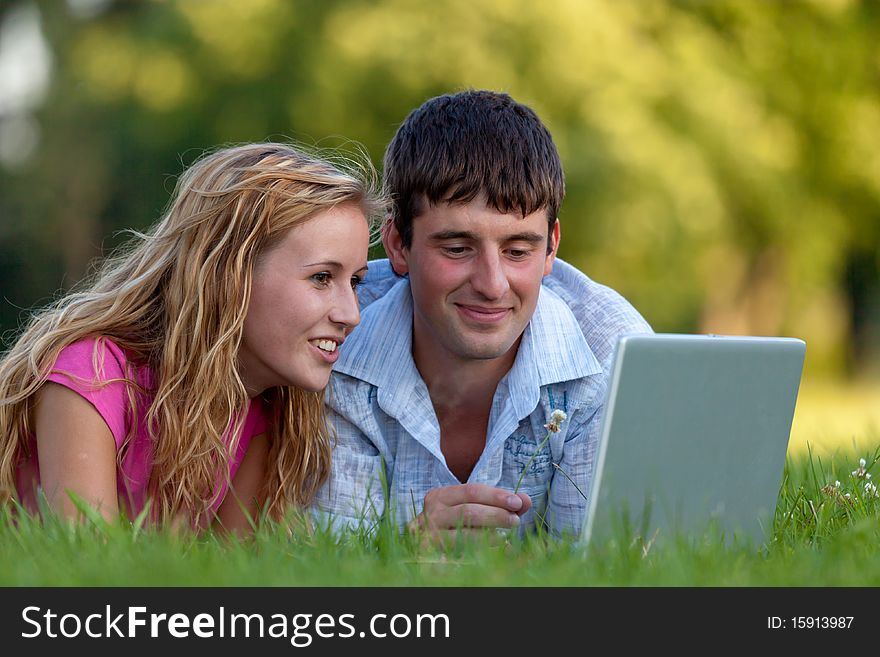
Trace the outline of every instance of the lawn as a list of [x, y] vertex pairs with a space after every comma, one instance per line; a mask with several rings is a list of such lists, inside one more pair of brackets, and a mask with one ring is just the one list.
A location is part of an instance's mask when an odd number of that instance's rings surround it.
[[242, 542], [211, 535], [185, 536], [96, 520], [71, 528], [57, 521], [0, 519], [0, 586], [592, 586], [880, 586], [880, 500], [873, 489], [874, 471], [880, 471], [878, 450], [856, 453], [840, 450], [830, 458], [807, 452], [791, 457], [786, 465], [772, 534], [766, 546], [728, 546], [718, 540], [676, 541], [647, 550], [639, 543], [594, 546], [586, 553], [570, 541], [555, 542], [539, 537], [504, 542], [495, 534], [443, 551], [421, 545], [409, 535], [401, 536], [394, 527], [383, 525], [371, 533], [349, 534], [340, 540], [325, 531], [287, 533], [263, 528], [253, 539]]

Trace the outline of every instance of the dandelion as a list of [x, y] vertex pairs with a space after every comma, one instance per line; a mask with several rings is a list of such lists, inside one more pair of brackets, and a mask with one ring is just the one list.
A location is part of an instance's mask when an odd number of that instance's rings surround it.
[[523, 468], [513, 493], [516, 494], [519, 489], [526, 472], [534, 459], [543, 448], [549, 440], [552, 434], [560, 431], [560, 425], [567, 417], [566, 413], [558, 408], [551, 411], [549, 422], [543, 426], [548, 429], [548, 433], [538, 445], [536, 449]]
[[560, 431], [560, 426], [567, 418], [567, 414], [563, 411], [559, 409], [554, 409], [551, 413], [549, 422], [543, 426], [551, 433], [555, 433]]
[[870, 478], [870, 475], [866, 471], [866, 461], [863, 457], [859, 460], [859, 464], [858, 468], [851, 473], [855, 478], [863, 479]]

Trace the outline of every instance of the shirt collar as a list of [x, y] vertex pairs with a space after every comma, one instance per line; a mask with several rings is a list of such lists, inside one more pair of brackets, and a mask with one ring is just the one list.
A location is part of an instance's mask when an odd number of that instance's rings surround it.
[[350, 334], [340, 349], [340, 357], [335, 366], [335, 371], [367, 382], [379, 388], [388, 387], [412, 374], [419, 376], [412, 357], [412, 324], [413, 320], [412, 301], [408, 279], [402, 277], [384, 296], [369, 305], [362, 313], [360, 326]]
[[590, 348], [576, 319], [567, 304], [556, 294], [546, 287], [542, 286], [535, 312], [524, 332], [514, 364], [504, 379], [517, 416], [521, 419], [531, 413], [539, 402], [541, 388], [548, 385], [581, 379], [601, 372], [601, 366]]
[[[537, 406], [541, 386], [578, 379], [600, 373], [601, 366], [589, 346], [573, 313], [562, 299], [547, 287], [542, 285], [534, 314], [524, 332], [514, 365], [504, 378], [519, 418], [527, 416]], [[341, 349], [336, 371], [367, 382], [390, 394], [382, 395], [396, 407], [407, 403], [413, 391], [414, 381], [423, 384], [412, 357], [412, 333], [413, 311], [409, 280], [403, 277], [383, 296], [363, 310], [361, 324], [346, 340]]]

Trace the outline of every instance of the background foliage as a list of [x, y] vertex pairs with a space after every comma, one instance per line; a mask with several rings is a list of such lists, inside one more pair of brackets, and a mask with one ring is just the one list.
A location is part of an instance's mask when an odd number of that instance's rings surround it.
[[867, 375], [880, 369], [880, 3], [864, 0], [762, 1], [447, 0], [429, 3], [416, 0], [207, 0], [201, 1], [17, 0], [0, 3], [0, 330], [11, 331], [27, 309], [80, 279], [92, 258], [116, 245], [120, 228], [145, 228], [159, 216], [179, 172], [205, 149], [224, 143], [287, 138], [347, 148], [346, 139], [361, 141], [377, 164], [389, 139], [408, 112], [430, 96], [474, 86], [502, 90], [534, 107], [554, 134], [566, 169], [568, 194], [561, 213], [564, 258], [625, 294], [659, 331], [794, 335], [808, 340], [808, 372]]

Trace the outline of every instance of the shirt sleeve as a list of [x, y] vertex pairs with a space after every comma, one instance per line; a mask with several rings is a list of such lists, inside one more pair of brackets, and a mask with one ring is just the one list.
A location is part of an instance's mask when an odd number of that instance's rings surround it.
[[599, 437], [601, 409], [587, 410], [587, 416], [576, 426], [571, 427], [564, 443], [563, 456], [555, 470], [551, 483], [547, 512], [545, 518], [551, 534], [558, 538], [565, 534], [578, 536], [584, 524], [589, 502], [590, 486], [595, 467]]
[[311, 509], [313, 516], [320, 526], [330, 527], [337, 531], [347, 529], [371, 528], [380, 520], [385, 512], [385, 501], [386, 479], [385, 465], [377, 448], [356, 425], [333, 408], [329, 406], [327, 410], [328, 421], [335, 435], [330, 475], [318, 492]]
[[118, 450], [121, 446], [127, 434], [130, 422], [129, 403], [127, 388], [129, 377], [126, 357], [121, 348], [111, 341], [105, 338], [80, 340], [64, 348], [59, 355], [49, 375], [47, 380], [67, 387], [86, 399], [99, 413], [112, 433]]

